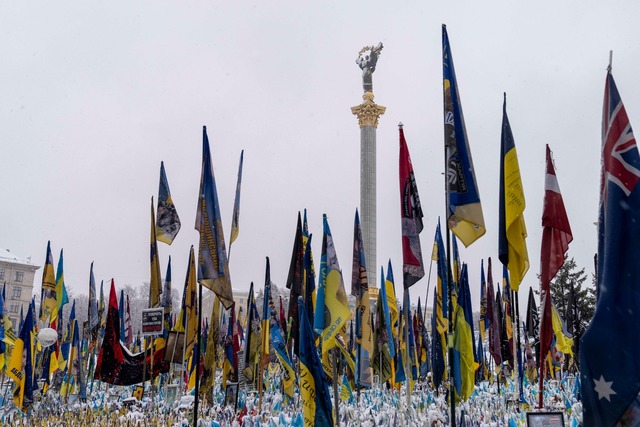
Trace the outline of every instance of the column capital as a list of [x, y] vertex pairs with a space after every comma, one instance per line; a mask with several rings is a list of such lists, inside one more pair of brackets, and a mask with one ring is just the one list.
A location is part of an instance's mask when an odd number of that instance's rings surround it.
[[373, 92], [366, 92], [363, 96], [363, 103], [357, 106], [351, 108], [352, 114], [357, 116], [360, 127], [370, 126], [377, 128], [379, 117], [385, 113], [386, 107], [378, 105], [373, 101], [374, 97]]

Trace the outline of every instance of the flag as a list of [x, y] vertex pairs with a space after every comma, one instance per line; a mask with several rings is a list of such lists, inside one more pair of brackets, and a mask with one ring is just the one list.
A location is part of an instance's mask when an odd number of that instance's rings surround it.
[[356, 386], [370, 388], [373, 380], [370, 363], [373, 350], [373, 344], [368, 282], [366, 268], [366, 263], [358, 210], [356, 209], [354, 224], [354, 242], [352, 272], [351, 294], [356, 296], [356, 338], [357, 342], [356, 371]]
[[[425, 325], [425, 319], [422, 311], [420, 297], [418, 300], [418, 305], [417, 314], [414, 321], [417, 337], [418, 335], [418, 356], [420, 377], [424, 378], [430, 370], [429, 349], [429, 343], [428, 332]], [[425, 303], [425, 315], [426, 313], [426, 301]]]
[[291, 260], [286, 285], [287, 289], [290, 289], [289, 305], [288, 310], [288, 318], [292, 320], [291, 335], [294, 345], [294, 353], [298, 356], [299, 326], [297, 321], [298, 317], [298, 297], [302, 295], [302, 289], [305, 278], [305, 274], [303, 266], [304, 260], [304, 254], [305, 246], [303, 236], [303, 227], [300, 212], [298, 212], [296, 231], [295, 235]]
[[176, 236], [180, 230], [181, 224], [176, 208], [171, 197], [168, 181], [166, 175], [163, 161], [161, 161], [159, 189], [158, 195], [157, 218], [155, 225], [157, 236], [157, 240], [167, 244], [171, 245]]
[[262, 346], [260, 360], [260, 369], [264, 368], [268, 364], [269, 358], [269, 339], [270, 335], [269, 331], [270, 327], [270, 322], [269, 301], [271, 297], [270, 261], [268, 256], [266, 257], [265, 280], [263, 298], [263, 307], [261, 331], [261, 338]]
[[185, 334], [185, 355], [190, 355], [197, 340], [198, 312], [196, 272], [194, 249], [192, 245], [190, 249], [188, 269], [186, 274], [183, 295], [183, 304], [182, 311], [183, 315], [182, 322]]
[[468, 399], [474, 391], [475, 381], [476, 362], [477, 358], [475, 348], [475, 339], [473, 325], [473, 314], [468, 279], [467, 267], [465, 263], [462, 268], [458, 297], [455, 313], [455, 321], [453, 349], [453, 360], [454, 386], [456, 398], [460, 401], [464, 401]]
[[26, 318], [19, 335], [14, 344], [7, 372], [8, 376], [13, 379], [16, 385], [14, 392], [14, 403], [23, 412], [33, 401], [33, 396], [35, 357], [35, 353], [34, 344], [35, 340], [33, 308], [30, 304]]
[[448, 277], [448, 269], [445, 250], [441, 232], [440, 221], [436, 228], [435, 240], [437, 249], [437, 285], [434, 291], [434, 308], [432, 320], [432, 366], [434, 371], [433, 376], [434, 385], [438, 387], [443, 379], [447, 377], [447, 373], [445, 369], [445, 360], [447, 360], [447, 338], [450, 318], [448, 307], [448, 291], [450, 284]]
[[225, 244], [216, 185], [207, 134], [205, 125], [203, 129], [203, 153], [201, 179], [195, 228], [200, 234], [198, 262], [198, 282], [213, 291], [220, 299], [225, 309], [229, 309], [233, 303], [233, 293], [230, 279], [227, 254]]
[[169, 256], [169, 261], [168, 261], [163, 290], [160, 305], [162, 307], [164, 307], [165, 316], [171, 313], [172, 309], [172, 281], [171, 260], [171, 256]]
[[423, 224], [422, 220], [423, 214], [421, 206], [408, 147], [404, 135], [403, 129], [400, 125], [399, 130], [399, 142], [400, 146], [399, 165], [399, 175], [401, 210], [403, 266], [403, 280], [404, 288], [407, 289], [423, 277], [425, 273], [420, 244], [419, 235], [423, 228]]
[[229, 321], [227, 327], [227, 333], [224, 340], [224, 356], [223, 367], [222, 386], [225, 390], [229, 382], [234, 382], [238, 380], [237, 374], [238, 368], [238, 361], [237, 354], [239, 350], [239, 343], [235, 336], [234, 329], [236, 323], [235, 302], [229, 310]]
[[99, 353], [93, 378], [114, 385], [132, 385], [155, 377], [161, 373], [166, 373], [169, 369], [169, 363], [164, 362], [164, 355], [166, 347], [161, 347], [154, 352], [154, 368], [152, 373], [150, 369], [146, 368], [146, 376], [143, 376], [144, 365], [150, 366], [152, 347], [144, 353], [132, 354], [123, 346], [120, 340], [120, 330], [117, 299], [114, 282], [112, 278], [104, 337]]
[[172, 291], [172, 283], [171, 260], [171, 256], [169, 256], [165, 278], [164, 283], [163, 292], [161, 297], [160, 306], [164, 308], [164, 313], [163, 338], [167, 339], [169, 332], [172, 328], [173, 324], [172, 323], [173, 298]]
[[511, 289], [517, 292], [521, 282], [529, 267], [529, 262], [526, 244], [527, 231], [524, 218], [525, 200], [516, 149], [506, 110], [506, 92], [504, 98], [501, 142], [499, 208], [499, 259], [509, 270], [511, 277]]
[[126, 297], [125, 320], [125, 329], [124, 342], [129, 348], [133, 343], [133, 333], [131, 316], [130, 309], [129, 296], [127, 293]]
[[443, 24], [442, 29], [443, 61], [444, 121], [445, 141], [447, 202], [448, 206], [447, 223], [449, 228], [463, 243], [467, 247], [484, 234], [486, 230], [471, 153], [469, 146], [451, 50], [446, 28]]
[[300, 375], [299, 379], [302, 409], [305, 427], [310, 427], [318, 425], [323, 426], [333, 426], [334, 422], [332, 415], [332, 407], [329, 394], [328, 383], [324, 379], [323, 369], [315, 345], [315, 340], [311, 325], [308, 320], [308, 316], [305, 305], [299, 300], [300, 349]]
[[89, 289], [89, 302], [88, 313], [89, 327], [92, 332], [97, 330], [100, 323], [99, 312], [95, 281], [93, 270], [93, 261], [90, 268]]
[[256, 364], [261, 344], [260, 325], [260, 317], [256, 305], [254, 295], [254, 287], [253, 282], [251, 282], [247, 305], [248, 316], [246, 337], [245, 341], [244, 364], [243, 374], [249, 382], [253, 382], [257, 377], [255, 374], [255, 364]]
[[536, 306], [534, 295], [532, 286], [530, 288], [527, 306], [527, 310], [525, 326], [526, 336], [533, 339], [535, 348], [536, 359], [539, 363], [541, 359], [540, 354], [540, 325], [538, 309]]
[[43, 271], [42, 280], [41, 298], [40, 317], [40, 321], [46, 326], [48, 326], [52, 315], [57, 305], [56, 300], [56, 283], [53, 262], [53, 258], [50, 245], [50, 241], [48, 241], [47, 246], [46, 259]]
[[[120, 337], [121, 341], [125, 342], [126, 338], [125, 323], [125, 313], [126, 307], [124, 290], [120, 290], [120, 297], [118, 306], [119, 310]], [[75, 300], [73, 306], [75, 308]]]
[[487, 329], [489, 328], [489, 320], [487, 308], [487, 286], [485, 278], [484, 264], [484, 260], [481, 260], [481, 285], [480, 290], [481, 294], [480, 301], [480, 308], [479, 329], [481, 340], [485, 339]]
[[390, 323], [390, 316], [386, 293], [386, 289], [383, 268], [380, 275], [381, 284], [376, 307], [376, 327], [374, 331], [374, 353], [372, 367], [378, 374], [381, 383], [388, 381], [392, 376], [392, 357], [395, 355], [395, 351]]
[[229, 247], [235, 241], [238, 236], [239, 232], [240, 201], [241, 187], [243, 164], [243, 160], [244, 150], [242, 150], [240, 158], [238, 172], [236, 189], [231, 227], [230, 236]]
[[159, 307], [161, 303], [162, 283], [160, 272], [160, 264], [158, 256], [154, 208], [153, 197], [151, 199], [151, 221], [150, 244], [150, 279], [149, 302], [149, 308], [154, 308]]
[[328, 222], [325, 214], [323, 218], [323, 236], [319, 282], [314, 323], [314, 330], [321, 335], [322, 343], [322, 353], [325, 354], [336, 345], [336, 337], [351, 316], [340, 267]]
[[565, 324], [561, 318], [555, 306], [552, 306], [552, 326], [554, 335], [556, 340], [555, 345], [556, 349], [564, 354], [573, 355], [572, 346], [573, 348], [573, 337], [567, 332]]
[[52, 311], [50, 324], [53, 329], [60, 331], [62, 326], [62, 312], [63, 306], [69, 302], [64, 280], [63, 257], [63, 251], [61, 248], [57, 271], [56, 272], [56, 285], [55, 289], [56, 295], [56, 305]]
[[552, 297], [550, 291], [550, 283], [564, 263], [564, 256], [573, 237], [560, 190], [550, 149], [547, 144], [546, 149], [546, 161], [545, 192], [542, 219], [543, 232], [541, 248], [541, 264], [540, 287], [542, 317], [539, 324], [540, 330], [539, 336], [540, 346], [538, 357], [539, 361], [544, 359], [549, 351], [553, 333], [552, 328], [551, 315]]
[[269, 291], [268, 300], [269, 307], [268, 308], [269, 314], [268, 318], [269, 324], [270, 340], [277, 358], [282, 368], [282, 381], [285, 394], [292, 398], [294, 397], [294, 384], [296, 375], [286, 349], [286, 343], [279, 324], [272, 293]]
[[502, 362], [502, 357], [500, 339], [501, 320], [500, 311], [500, 300], [496, 299], [496, 295], [494, 288], [492, 274], [492, 267], [491, 258], [488, 258], [487, 279], [487, 315], [489, 320], [488, 337], [488, 342], [489, 352], [494, 359], [496, 366], [500, 366]]
[[219, 322], [220, 316], [220, 300], [214, 294], [214, 299], [211, 317], [211, 331], [208, 335], [206, 343], [206, 348], [202, 378], [200, 382], [202, 393], [208, 396], [214, 385], [217, 362], [217, 354], [218, 342], [220, 331], [220, 326]]
[[[315, 288], [315, 271], [313, 267], [313, 259], [311, 245], [312, 235], [309, 235], [306, 242], [303, 266], [305, 275], [304, 288], [304, 302], [307, 308], [307, 314], [309, 317], [309, 321], [312, 325], [314, 318]], [[295, 321], [290, 316], [289, 321], [291, 324], [289, 328], [290, 335], [293, 335], [294, 331], [294, 325], [298, 325], [297, 321]], [[299, 327], [296, 333], [296, 337], [299, 331]]]
[[286, 342], [287, 333], [288, 331], [285, 312], [282, 299], [282, 295], [279, 295], [279, 320], [281, 329]]
[[389, 258], [386, 277], [384, 281], [384, 288], [386, 289], [380, 291], [383, 296], [383, 306], [385, 313], [385, 321], [387, 322], [389, 335], [390, 355], [395, 357], [395, 347], [394, 342], [397, 337], [397, 331], [396, 327], [398, 323], [399, 315], [395, 290], [393, 271], [391, 261]]

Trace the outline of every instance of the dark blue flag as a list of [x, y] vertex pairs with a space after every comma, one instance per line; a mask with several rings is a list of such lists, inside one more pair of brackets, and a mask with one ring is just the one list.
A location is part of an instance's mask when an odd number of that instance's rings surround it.
[[639, 362], [640, 344], [638, 329], [640, 322], [640, 247], [637, 242], [640, 231], [640, 188], [636, 188], [640, 177], [640, 156], [628, 117], [609, 69], [607, 76], [603, 108], [602, 165], [597, 266], [597, 302], [594, 316], [582, 339], [581, 358], [581, 379], [585, 426], [607, 426], [619, 423], [626, 425], [638, 425], [640, 380]]

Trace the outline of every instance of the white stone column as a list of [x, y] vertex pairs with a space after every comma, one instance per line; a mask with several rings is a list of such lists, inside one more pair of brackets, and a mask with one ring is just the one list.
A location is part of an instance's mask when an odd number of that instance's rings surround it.
[[368, 284], [370, 288], [378, 286], [377, 276], [378, 266], [376, 250], [377, 241], [376, 204], [376, 133], [379, 117], [385, 112], [386, 108], [373, 102], [374, 96], [372, 92], [366, 92], [363, 96], [364, 103], [352, 108], [352, 113], [357, 116], [361, 130], [360, 139], [361, 154], [360, 163], [360, 212], [363, 243], [364, 245]]

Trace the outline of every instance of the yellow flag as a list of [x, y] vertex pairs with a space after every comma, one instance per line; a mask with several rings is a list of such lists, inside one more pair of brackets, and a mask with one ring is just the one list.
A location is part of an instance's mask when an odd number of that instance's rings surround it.
[[560, 351], [565, 354], [573, 355], [572, 349], [573, 345], [573, 338], [569, 338], [563, 331], [563, 323], [558, 312], [554, 305], [552, 305], [552, 325], [556, 339], [556, 348]]

